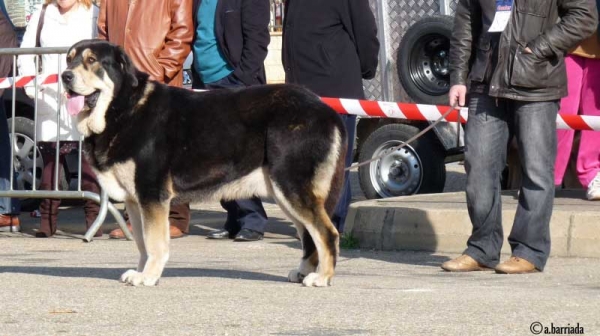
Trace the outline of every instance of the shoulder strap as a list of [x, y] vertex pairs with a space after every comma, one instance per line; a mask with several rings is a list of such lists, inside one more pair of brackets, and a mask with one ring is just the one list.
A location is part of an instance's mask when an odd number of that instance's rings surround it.
[[46, 4], [44, 4], [41, 10], [37, 28], [36, 37], [36, 44], [35, 46], [36, 48], [41, 47], [40, 40], [41, 31], [44, 23], [44, 20], [46, 9], [48, 5]]

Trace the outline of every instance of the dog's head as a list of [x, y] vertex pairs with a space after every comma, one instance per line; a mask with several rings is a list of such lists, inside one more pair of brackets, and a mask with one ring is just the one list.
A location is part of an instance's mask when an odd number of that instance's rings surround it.
[[69, 98], [68, 108], [71, 114], [79, 114], [79, 123], [78, 128], [81, 133], [87, 136], [91, 133], [101, 133], [105, 126], [105, 113], [114, 96], [125, 86], [134, 88], [138, 86], [138, 71], [121, 47], [105, 41], [95, 40], [85, 40], [72, 45], [67, 54], [67, 69], [61, 73], [62, 82]]

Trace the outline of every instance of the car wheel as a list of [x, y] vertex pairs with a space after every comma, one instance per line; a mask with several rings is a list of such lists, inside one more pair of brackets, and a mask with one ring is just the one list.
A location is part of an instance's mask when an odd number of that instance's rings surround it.
[[436, 16], [425, 18], [415, 23], [408, 29], [403, 37], [398, 50], [398, 74], [403, 87], [407, 94], [417, 103], [444, 105], [448, 104], [447, 94], [449, 90], [449, 56], [450, 42], [453, 26], [453, 18], [448, 16]]
[[[387, 156], [366, 165], [359, 167], [359, 177], [360, 185], [366, 197], [370, 199], [409, 195], [420, 193], [434, 193], [443, 191], [446, 175], [445, 165], [444, 161], [445, 157], [443, 149], [428, 133]], [[389, 151], [392, 148], [401, 144], [417, 134], [421, 130], [414, 126], [403, 124], [390, 124], [382, 127], [373, 132], [366, 140], [360, 154], [359, 162], [367, 161]]]
[[[38, 147], [34, 144], [34, 124], [33, 120], [23, 117], [15, 117], [14, 124], [15, 128], [14, 155], [14, 163], [16, 186], [17, 190], [31, 190], [34, 183], [37, 189], [41, 182], [42, 173], [44, 165], [42, 157]], [[32, 211], [38, 207], [40, 199], [21, 199], [21, 208], [25, 211]], [[9, 133], [12, 134], [12, 120], [8, 118]], [[35, 182], [33, 175], [34, 159], [35, 157], [36, 173]]]

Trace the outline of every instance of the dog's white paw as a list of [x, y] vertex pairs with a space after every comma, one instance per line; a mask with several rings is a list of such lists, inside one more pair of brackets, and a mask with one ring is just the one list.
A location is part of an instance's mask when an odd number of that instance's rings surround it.
[[121, 275], [120, 281], [127, 284], [135, 286], [153, 286], [157, 285], [159, 278], [157, 277], [153, 277], [145, 275], [141, 272], [134, 270], [129, 270]]
[[328, 278], [318, 273], [311, 273], [306, 276], [302, 282], [304, 286], [311, 287], [325, 287], [330, 286], [330, 278]]
[[293, 269], [295, 270], [291, 270], [288, 275], [288, 281], [294, 283], [301, 283], [305, 277], [298, 269]]

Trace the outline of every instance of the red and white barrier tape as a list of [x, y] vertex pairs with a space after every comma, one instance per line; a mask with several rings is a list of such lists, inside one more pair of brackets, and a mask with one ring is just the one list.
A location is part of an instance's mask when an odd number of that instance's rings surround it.
[[[423, 121], [436, 121], [449, 107], [443, 106], [376, 101], [321, 97], [322, 101], [329, 105], [338, 113], [381, 118], [392, 118]], [[600, 131], [600, 117], [596, 116], [566, 115], [557, 115], [557, 129], [580, 130], [589, 130]], [[0, 78], [0, 89], [12, 88], [14, 82], [16, 87], [21, 87], [34, 85], [36, 76], [20, 76], [16, 77]], [[449, 122], [458, 122], [465, 123], [468, 117], [468, 110], [464, 108], [451, 113], [444, 119]], [[43, 74], [37, 76], [38, 85], [43, 85], [58, 83], [58, 74]]]
[[[22, 76], [16, 77], [0, 78], [0, 89], [12, 88], [14, 82], [16, 87], [21, 87], [35, 85], [35, 75], [31, 75], [29, 76]], [[58, 74], [43, 74], [37, 76], [38, 85], [54, 84], [58, 82]]]

